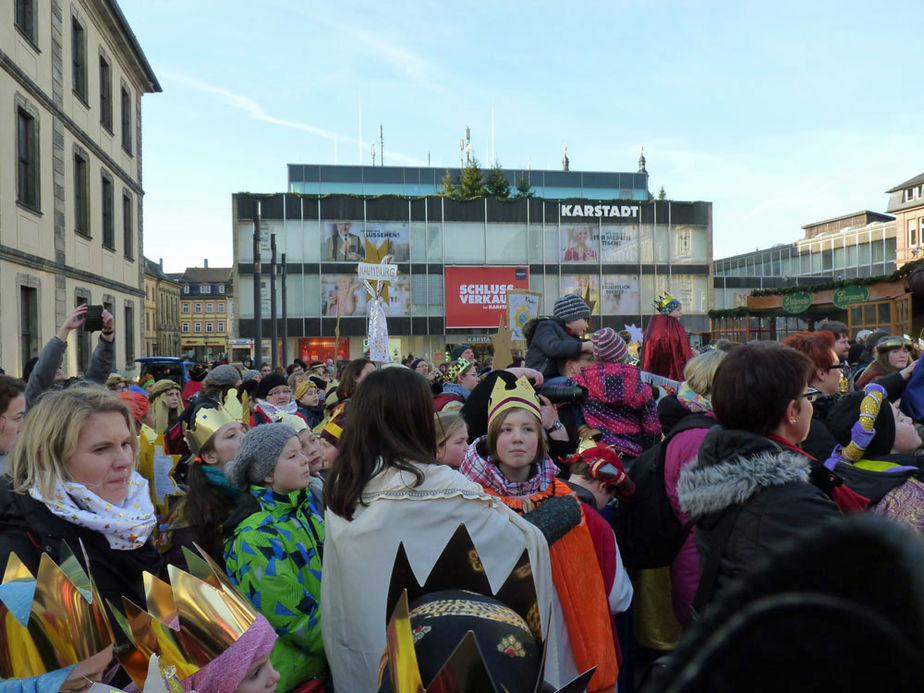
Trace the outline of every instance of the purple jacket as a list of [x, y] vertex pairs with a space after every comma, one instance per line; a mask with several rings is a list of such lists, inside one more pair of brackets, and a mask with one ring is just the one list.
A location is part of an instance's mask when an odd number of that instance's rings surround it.
[[[690, 606], [697, 591], [699, 580], [699, 557], [692, 528], [682, 548], [675, 558], [671, 568], [672, 600], [675, 616], [682, 625], [686, 625], [689, 619]], [[665, 456], [665, 489], [674, 512], [679, 521], [685, 525], [691, 521], [690, 516], [681, 510], [678, 502], [677, 485], [682, 468], [696, 459], [699, 447], [709, 430], [708, 428], [688, 430], [678, 434], [668, 445]]]

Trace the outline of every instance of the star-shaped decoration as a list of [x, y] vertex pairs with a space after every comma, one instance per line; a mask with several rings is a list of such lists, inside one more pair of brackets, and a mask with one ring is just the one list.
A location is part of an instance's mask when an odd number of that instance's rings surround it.
[[582, 297], [584, 301], [587, 305], [592, 315], [595, 309], [596, 301], [591, 300], [591, 287], [589, 282], [585, 288], [584, 293]]
[[138, 472], [149, 481], [152, 500], [158, 513], [163, 514], [167, 512], [167, 501], [169, 496], [183, 495], [172, 475], [181, 456], [166, 454], [164, 450], [164, 434], [160, 433], [152, 442], [144, 435], [139, 436], [139, 459]]
[[506, 326], [503, 312], [501, 314], [497, 333], [491, 337], [494, 353], [494, 363], [496, 369], [503, 369], [513, 361], [512, 352], [512, 331]]
[[[372, 264], [388, 264], [393, 256], [389, 251], [389, 241], [386, 239], [377, 247], [371, 243], [368, 239], [365, 239], [365, 262]], [[386, 305], [390, 302], [388, 292], [390, 281], [375, 281], [374, 284], [376, 291], [385, 301]], [[369, 296], [370, 299], [376, 296]]]

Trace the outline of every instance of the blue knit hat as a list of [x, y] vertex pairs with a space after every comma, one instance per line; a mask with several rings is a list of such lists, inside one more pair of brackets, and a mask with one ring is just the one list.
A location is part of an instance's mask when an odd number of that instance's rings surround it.
[[555, 301], [553, 312], [553, 316], [565, 323], [582, 318], [590, 319], [591, 312], [589, 308], [582, 298], [576, 294], [566, 294]]

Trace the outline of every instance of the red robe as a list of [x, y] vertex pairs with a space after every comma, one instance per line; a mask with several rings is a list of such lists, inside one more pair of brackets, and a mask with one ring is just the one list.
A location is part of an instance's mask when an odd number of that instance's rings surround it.
[[677, 381], [683, 381], [683, 367], [694, 355], [689, 343], [689, 336], [678, 319], [670, 316], [658, 313], [651, 318], [644, 334], [641, 370]]

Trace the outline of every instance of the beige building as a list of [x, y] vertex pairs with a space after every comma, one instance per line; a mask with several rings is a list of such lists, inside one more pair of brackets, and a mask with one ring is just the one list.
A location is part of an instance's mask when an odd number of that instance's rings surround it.
[[900, 266], [912, 261], [924, 258], [924, 172], [898, 185], [887, 191], [890, 196], [887, 211], [896, 216], [897, 237], [898, 241], [896, 262]]
[[205, 267], [190, 267], [177, 279], [181, 285], [180, 329], [183, 353], [191, 354], [196, 361], [211, 361], [226, 355], [228, 351], [228, 339], [232, 334], [231, 322], [234, 311], [232, 289], [232, 271], [230, 267], [219, 268], [209, 267], [205, 260]]
[[[116, 329], [116, 370], [131, 373], [142, 350], [143, 291], [141, 153], [141, 95], [162, 90], [116, 0], [18, 0], [0, 3], [0, 318], [6, 328], [0, 335], [0, 363], [10, 373], [20, 373], [24, 362], [37, 354], [73, 308], [80, 303], [101, 304], [114, 314]], [[90, 339], [73, 332], [65, 363], [66, 374], [75, 375], [87, 367], [92, 347]]]
[[145, 313], [144, 326], [145, 356], [179, 356], [181, 348], [180, 335], [181, 285], [164, 272], [162, 262], [157, 264], [145, 257], [144, 261]]

